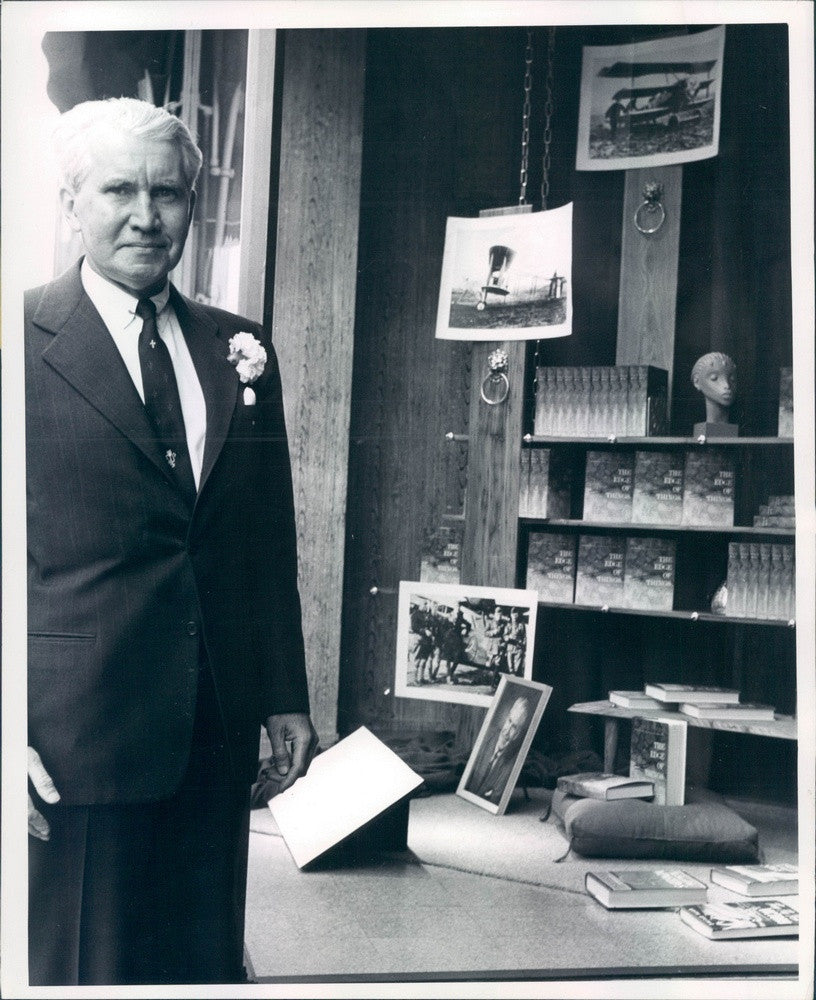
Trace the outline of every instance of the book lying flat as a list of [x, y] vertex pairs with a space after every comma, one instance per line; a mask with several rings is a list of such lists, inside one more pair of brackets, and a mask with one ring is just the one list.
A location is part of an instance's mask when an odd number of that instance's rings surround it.
[[684, 703], [679, 704], [679, 711], [691, 717], [707, 720], [742, 721], [774, 721], [775, 713], [772, 706], [750, 703], [735, 704], [731, 703]]
[[707, 902], [707, 886], [696, 878], [681, 869], [645, 869], [596, 872], [588, 872], [585, 877], [586, 891], [609, 909], [626, 908], [663, 908], [685, 906]]
[[685, 787], [687, 722], [683, 720], [672, 720], [660, 718], [646, 718], [637, 716], [632, 720], [631, 733], [629, 774], [631, 778], [654, 782], [654, 802], [659, 805], [675, 806], [684, 804]]
[[568, 794], [580, 797], [607, 800], [627, 798], [651, 798], [655, 792], [653, 782], [602, 772], [585, 772], [576, 774], [558, 777], [557, 787]]
[[666, 683], [646, 683], [644, 690], [645, 694], [662, 702], [685, 703], [723, 703], [735, 704], [739, 703], [739, 690], [718, 687]]
[[268, 806], [277, 823], [283, 838], [298, 868], [302, 868], [342, 843], [402, 802], [422, 783], [423, 779], [365, 727], [360, 728], [314, 758], [307, 773], [284, 792], [270, 799]]
[[754, 896], [773, 896], [797, 894], [799, 889], [798, 880], [798, 866], [790, 863], [732, 866], [722, 866], [711, 869], [711, 881], [743, 895]]
[[647, 695], [642, 691], [613, 690], [609, 692], [609, 701], [614, 705], [621, 707], [647, 711], [648, 710], [666, 710], [667, 704], [652, 697]]
[[700, 934], [715, 940], [775, 936], [798, 936], [799, 912], [780, 900], [767, 900], [760, 902], [742, 902], [695, 905], [680, 910], [681, 919]]

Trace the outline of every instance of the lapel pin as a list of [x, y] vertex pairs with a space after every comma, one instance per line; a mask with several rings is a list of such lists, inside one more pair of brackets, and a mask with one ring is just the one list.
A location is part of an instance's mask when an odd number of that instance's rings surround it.
[[175, 452], [169, 449], [165, 453], [166, 460], [171, 469], [175, 469], [177, 456]]
[[256, 396], [255, 391], [250, 387], [248, 386], [243, 389], [243, 401], [246, 406], [251, 406], [255, 405], [256, 401]]

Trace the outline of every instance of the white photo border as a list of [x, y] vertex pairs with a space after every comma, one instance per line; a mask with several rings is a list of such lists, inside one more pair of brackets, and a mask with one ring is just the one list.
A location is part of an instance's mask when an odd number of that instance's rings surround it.
[[[572, 237], [573, 203], [544, 212], [487, 216], [475, 218], [449, 217], [447, 221], [435, 335], [437, 339], [482, 342], [550, 339], [572, 335]], [[450, 321], [455, 284], [463, 278], [462, 269], [468, 261], [467, 279], [471, 282], [480, 278], [486, 283], [481, 286], [483, 300], [488, 298], [485, 288], [493, 287], [487, 273], [491, 263], [487, 253], [494, 240], [503, 243], [510, 239], [531, 245], [536, 263], [535, 288], [541, 280], [541, 290], [551, 277], [559, 279], [558, 297], [564, 296], [564, 319], [558, 323], [530, 326], [452, 326]], [[469, 261], [474, 249], [467, 244], [484, 241], [482, 264]], [[485, 301], [481, 315], [489, 316], [492, 303]], [[510, 307], [520, 310], [531, 303], [520, 301]], [[531, 290], [525, 286], [523, 290], [532, 295]]]
[[527, 635], [523, 671], [523, 678], [530, 679], [532, 675], [538, 602], [537, 592], [517, 589], [412, 581], [401, 581], [399, 586], [394, 696], [447, 703], [462, 704], [488, 708], [493, 700], [493, 694], [467, 691], [457, 684], [442, 683], [432, 688], [409, 685], [411, 623], [410, 619], [411, 601], [416, 597], [442, 604], [456, 606], [469, 599], [494, 600], [497, 606], [522, 608], [527, 614]]
[[[718, 156], [725, 26], [721, 25], [708, 31], [667, 37], [632, 44], [609, 46], [583, 46], [576, 156], [576, 171], [602, 171], [660, 167], [697, 161]], [[598, 90], [597, 71], [600, 65], [616, 61], [633, 62], [660, 58], [667, 59], [679, 48], [686, 50], [697, 48], [706, 53], [716, 52], [717, 63], [713, 75], [713, 129], [711, 142], [693, 148], [639, 155], [602, 158], [590, 156], [591, 124], [593, 97]], [[620, 84], [627, 82], [622, 78]]]

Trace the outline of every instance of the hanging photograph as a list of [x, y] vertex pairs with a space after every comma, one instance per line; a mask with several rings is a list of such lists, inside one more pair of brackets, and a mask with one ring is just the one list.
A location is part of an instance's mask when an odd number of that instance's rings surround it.
[[501, 680], [498, 690], [483, 723], [457, 789], [457, 795], [497, 815], [504, 813], [506, 809], [537, 728], [552, 691], [550, 686], [526, 680], [504, 676]]
[[502, 677], [531, 678], [537, 603], [536, 592], [510, 589], [401, 581], [399, 594], [395, 690], [397, 696], [488, 707]]
[[576, 168], [580, 170], [612, 170], [662, 166], [710, 158], [718, 154], [724, 25], [707, 31], [625, 45], [583, 48]]
[[538, 339], [568, 336], [572, 331], [572, 203], [547, 212], [474, 218], [448, 218], [447, 223], [436, 330], [436, 338], [477, 341]]

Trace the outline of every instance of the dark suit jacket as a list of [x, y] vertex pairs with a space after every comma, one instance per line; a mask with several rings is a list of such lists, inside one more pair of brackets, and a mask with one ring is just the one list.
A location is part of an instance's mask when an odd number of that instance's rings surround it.
[[506, 787], [509, 776], [517, 759], [522, 740], [516, 740], [508, 746], [491, 767], [491, 761], [498, 739], [499, 731], [485, 744], [474, 765], [473, 770], [465, 786], [466, 790], [482, 798], [498, 803]]
[[[29, 743], [38, 750], [66, 805], [153, 800], [172, 794], [184, 773], [191, 738], [201, 641], [206, 649], [228, 735], [235, 778], [251, 781], [257, 772], [259, 725], [270, 713], [308, 711], [290, 468], [277, 361], [269, 339], [254, 322], [190, 301], [172, 289], [172, 300], [206, 399], [207, 429], [202, 478], [193, 510], [188, 505], [165, 464], [142, 403], [110, 334], [81, 286], [78, 264], [53, 282], [26, 294], [26, 442], [27, 450]], [[254, 388], [258, 403], [246, 406], [236, 369], [227, 360], [229, 338], [241, 329], [254, 333], [265, 345], [269, 362]]]

